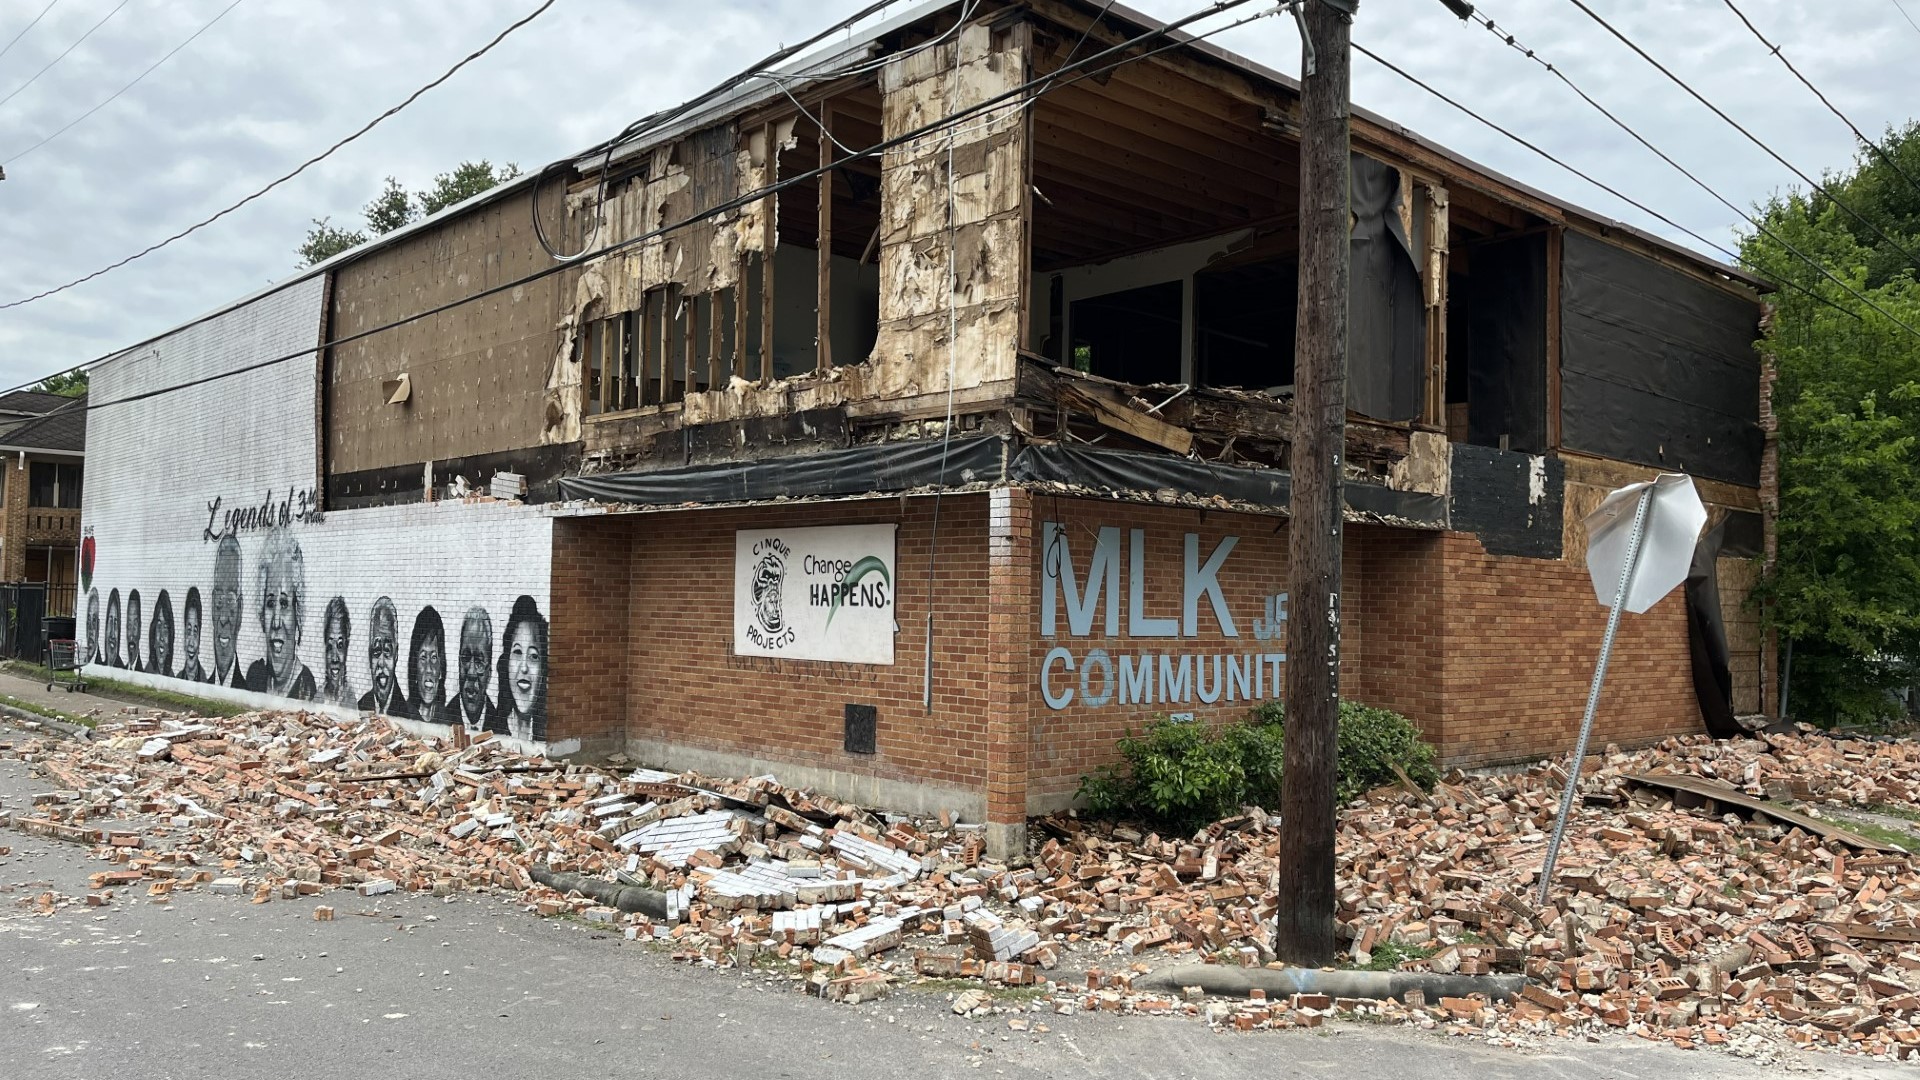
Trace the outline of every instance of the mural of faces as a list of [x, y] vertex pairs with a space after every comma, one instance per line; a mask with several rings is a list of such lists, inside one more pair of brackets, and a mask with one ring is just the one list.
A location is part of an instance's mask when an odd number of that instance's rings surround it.
[[100, 652], [101, 610], [100, 597], [97, 588], [89, 591], [87, 606], [86, 627], [86, 663], [96, 662], [96, 654]]
[[125, 635], [125, 667], [134, 671], [141, 671], [145, 670], [140, 658], [140, 639], [142, 627], [142, 607], [139, 589], [131, 589], [128, 594], [126, 609]]
[[109, 666], [118, 668], [126, 666], [121, 657], [121, 598], [118, 588], [110, 590], [106, 613], [106, 621], [103, 640], [106, 646], [105, 663]]
[[228, 532], [220, 538], [216, 551], [212, 593], [214, 642], [214, 660], [213, 681], [230, 686], [244, 686], [244, 681], [238, 667], [237, 650], [242, 614], [242, 596], [240, 587], [241, 555], [237, 535]]
[[157, 674], [169, 675], [173, 672], [174, 630], [174, 619], [172, 602], [167, 590], [162, 589], [157, 596], [148, 637], [149, 660], [147, 669]]
[[323, 621], [323, 636], [324, 662], [321, 699], [331, 704], [354, 704], [354, 697], [348, 682], [347, 672], [351, 631], [351, 622], [345, 599], [336, 595], [329, 603]]
[[178, 678], [193, 682], [206, 682], [209, 678], [200, 659], [203, 614], [200, 593], [197, 585], [188, 588], [183, 605], [181, 642], [184, 658]]
[[409, 702], [417, 720], [450, 725], [454, 721], [447, 713], [445, 686], [445, 644], [443, 623], [436, 609], [426, 605], [416, 617], [408, 657], [409, 661], [408, 680], [410, 691]]
[[[234, 532], [221, 536], [215, 549], [210, 613], [203, 611], [200, 586], [187, 588], [177, 624], [172, 592], [159, 589], [149, 621], [144, 623], [140, 591], [128, 588], [123, 619], [121, 589], [110, 589], [103, 609], [97, 589], [88, 598], [88, 646], [95, 662], [198, 682], [213, 682], [281, 699], [320, 701], [396, 718], [459, 727], [474, 736], [484, 731], [527, 742], [543, 742], [546, 735], [549, 625], [533, 595], [517, 596], [499, 639], [486, 606], [473, 604], [462, 617], [455, 655], [448, 656], [447, 628], [437, 607], [425, 604], [414, 614], [405, 654], [405, 684], [401, 683], [400, 611], [391, 596], [379, 596], [368, 611], [366, 629], [367, 692], [356, 699], [351, 684], [353, 615], [345, 596], [332, 597], [321, 620], [322, 675], [318, 682], [302, 658], [307, 592], [304, 555], [291, 529], [283, 527], [266, 533], [253, 572], [262, 655], [245, 666], [238, 652], [245, 617], [241, 544]], [[204, 618], [211, 616], [212, 656], [203, 657]]]

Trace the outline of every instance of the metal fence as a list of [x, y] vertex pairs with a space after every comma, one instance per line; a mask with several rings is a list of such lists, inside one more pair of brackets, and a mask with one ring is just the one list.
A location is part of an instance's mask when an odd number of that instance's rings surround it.
[[[46, 583], [7, 583], [0, 586], [0, 641], [0, 654], [8, 658], [27, 660], [36, 663], [45, 663], [46, 649], [42, 620], [47, 615], [48, 587]], [[69, 609], [72, 603], [73, 589], [68, 585]]]

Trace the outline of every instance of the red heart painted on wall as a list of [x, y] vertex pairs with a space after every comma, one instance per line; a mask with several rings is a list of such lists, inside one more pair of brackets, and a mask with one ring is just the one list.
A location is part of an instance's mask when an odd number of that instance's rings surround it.
[[89, 535], [82, 540], [80, 552], [81, 591], [90, 591], [95, 561], [95, 539]]

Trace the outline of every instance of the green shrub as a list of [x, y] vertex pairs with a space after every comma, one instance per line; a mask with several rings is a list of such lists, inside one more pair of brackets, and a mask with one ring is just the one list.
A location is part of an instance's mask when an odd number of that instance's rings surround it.
[[[1247, 802], [1276, 810], [1280, 804], [1284, 754], [1284, 708], [1276, 701], [1257, 706], [1246, 719], [1217, 729], [1199, 723], [1156, 717], [1139, 736], [1129, 735], [1117, 744], [1125, 764], [1105, 767], [1082, 778], [1079, 794], [1091, 814], [1106, 817], [1136, 816], [1184, 830], [1221, 818]], [[1337, 798], [1343, 803], [1375, 787], [1396, 782], [1400, 773], [1427, 791], [1439, 780], [1433, 751], [1410, 720], [1390, 711], [1342, 701], [1338, 749]]]

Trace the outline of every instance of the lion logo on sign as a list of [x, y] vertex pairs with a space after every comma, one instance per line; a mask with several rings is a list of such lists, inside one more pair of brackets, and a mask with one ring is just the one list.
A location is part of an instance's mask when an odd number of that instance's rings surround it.
[[770, 637], [779, 635], [785, 628], [782, 601], [785, 573], [785, 563], [777, 552], [769, 551], [760, 558], [753, 571], [751, 587], [754, 616], [763, 631]]

